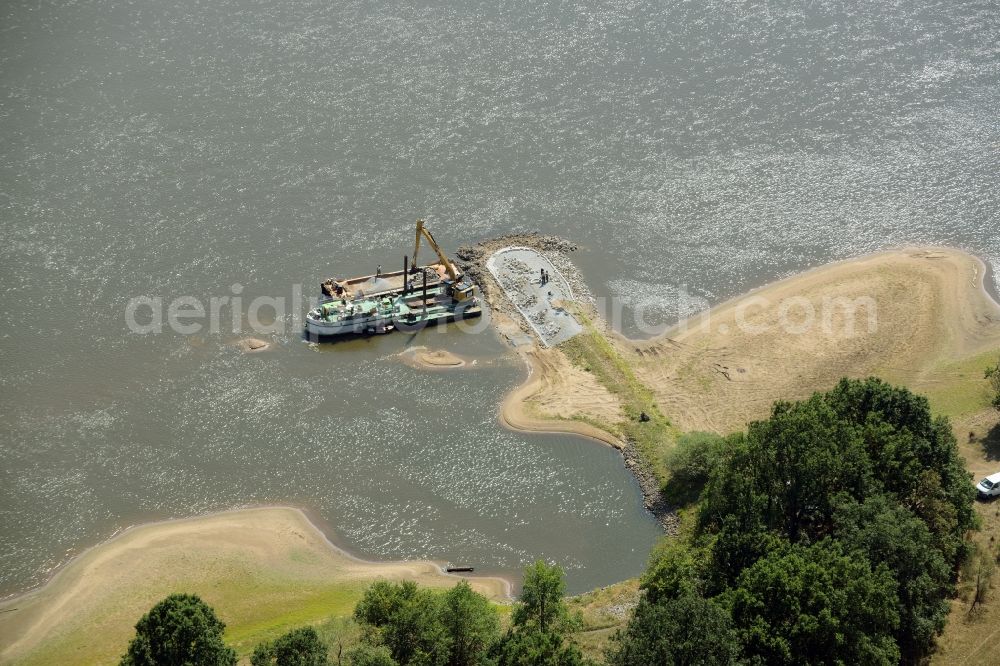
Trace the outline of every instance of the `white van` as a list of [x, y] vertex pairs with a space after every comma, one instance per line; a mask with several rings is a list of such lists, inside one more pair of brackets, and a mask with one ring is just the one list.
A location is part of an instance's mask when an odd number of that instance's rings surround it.
[[1000, 472], [983, 478], [976, 487], [980, 498], [985, 498], [1000, 496]]

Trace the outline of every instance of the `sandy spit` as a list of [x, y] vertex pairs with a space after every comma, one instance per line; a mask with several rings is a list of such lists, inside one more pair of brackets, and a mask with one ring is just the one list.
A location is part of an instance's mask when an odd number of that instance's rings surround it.
[[[829, 264], [769, 284], [685, 320], [654, 339], [638, 341], [610, 333], [610, 339], [653, 392], [667, 415], [682, 429], [729, 432], [766, 415], [775, 400], [802, 398], [814, 391], [830, 388], [841, 376], [858, 377], [874, 374], [921, 391], [939, 380], [937, 368], [1000, 347], [1000, 307], [985, 290], [988, 268], [976, 257], [951, 248], [905, 248]], [[522, 350], [533, 368], [526, 382], [509, 396], [502, 409], [502, 419], [513, 427], [542, 431], [549, 423], [563, 431], [572, 431], [578, 424], [559, 421], [575, 414], [613, 414], [617, 406], [609, 393], [582, 389], [571, 365], [553, 357], [541, 362], [535, 349]], [[869, 331], [867, 307], [858, 307], [852, 326], [836, 299], [869, 303], [876, 327]], [[812, 304], [815, 324], [800, 331], [803, 309]], [[595, 437], [590, 427], [579, 434]], [[596, 437], [613, 444], [613, 436]], [[793, 332], [781, 322], [791, 322]]]
[[[159, 599], [173, 591], [195, 591], [213, 605], [230, 627], [253, 623], [265, 616], [269, 597], [277, 604], [307, 604], [318, 591], [341, 585], [357, 587], [375, 579], [413, 580], [427, 586], [448, 587], [461, 578], [443, 572], [442, 564], [428, 561], [373, 562], [360, 559], [333, 545], [299, 508], [287, 507], [260, 507], [135, 526], [84, 552], [60, 569], [46, 585], [0, 604], [0, 663], [16, 662], [36, 649], [63, 642], [81, 647], [80, 658], [94, 664], [109, 661], [124, 648], [138, 618]], [[511, 597], [511, 583], [498, 577], [467, 577], [472, 587], [498, 601]], [[262, 599], [248, 599], [241, 586], [263, 586]], [[100, 652], [114, 647], [110, 654]]]
[[[602, 412], [615, 416], [621, 411], [618, 400], [584, 372], [574, 368], [559, 354], [555, 354], [548, 350], [535, 348], [521, 353], [529, 372], [525, 382], [508, 394], [501, 406], [499, 419], [503, 425], [515, 430], [531, 432], [565, 433], [588, 437], [622, 450], [626, 444], [601, 428], [583, 422], [568, 420], [573, 414], [587, 412], [587, 406], [591, 407], [591, 413]], [[545, 401], [544, 407], [537, 407], [532, 399], [541, 395]], [[589, 397], [588, 405], [581, 405], [584, 393]], [[558, 418], [561, 413], [566, 416], [562, 419]]]

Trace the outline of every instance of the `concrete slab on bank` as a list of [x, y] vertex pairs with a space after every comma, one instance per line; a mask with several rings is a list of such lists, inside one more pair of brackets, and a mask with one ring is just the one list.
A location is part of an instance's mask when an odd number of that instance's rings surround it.
[[[531, 248], [514, 246], [499, 250], [489, 257], [486, 263], [487, 267], [507, 296], [524, 318], [544, 346], [552, 347], [572, 338], [583, 330], [581, 325], [565, 307], [566, 303], [574, 300], [573, 292], [567, 280], [543, 254]], [[547, 281], [542, 279], [542, 270], [547, 274]]]

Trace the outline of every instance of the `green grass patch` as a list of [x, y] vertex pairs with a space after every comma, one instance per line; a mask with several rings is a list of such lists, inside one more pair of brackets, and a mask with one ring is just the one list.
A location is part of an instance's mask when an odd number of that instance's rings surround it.
[[626, 625], [631, 610], [638, 602], [640, 595], [638, 578], [633, 578], [567, 599], [567, 605], [572, 613], [579, 613], [582, 623], [579, 631], [571, 635], [571, 640], [589, 657], [602, 664], [604, 653], [612, 636]]
[[[625, 419], [617, 424], [593, 424], [633, 441], [644, 465], [664, 484], [669, 476], [663, 457], [676, 440], [677, 432], [657, 405], [652, 391], [638, 379], [629, 364], [612, 344], [593, 324], [584, 314], [576, 312], [576, 316], [583, 325], [583, 332], [559, 346], [573, 364], [591, 373], [603, 386], [620, 400]], [[642, 413], [649, 418], [645, 421], [641, 420]]]
[[984, 375], [986, 368], [996, 364], [1000, 354], [1000, 350], [993, 350], [955, 363], [943, 364], [935, 369], [917, 390], [927, 396], [933, 412], [953, 418], [969, 415], [989, 408], [992, 399], [989, 384]]
[[[246, 614], [228, 624], [224, 639], [241, 654], [249, 654], [257, 644], [274, 639], [296, 627], [320, 624], [333, 618], [346, 618], [352, 615], [355, 604], [361, 599], [365, 585], [360, 583], [337, 584], [311, 590], [307, 594], [297, 589], [292, 595], [282, 594], [282, 589], [276, 589], [262, 596], [268, 600], [261, 607], [261, 613]], [[226, 608], [220, 603], [219, 609]]]
[[[273, 639], [294, 628], [304, 626], [328, 627], [348, 622], [356, 603], [362, 596], [367, 581], [353, 581], [313, 586], [312, 582], [281, 577], [263, 577], [259, 574], [208, 581], [201, 578], [172, 584], [169, 589], [158, 590], [150, 596], [159, 599], [176, 590], [194, 590], [213, 606], [227, 626], [224, 637], [225, 642], [235, 648], [241, 657], [247, 657], [258, 644]], [[56, 635], [14, 663], [26, 666], [58, 664], [96, 664], [115, 663], [127, 647], [132, 634], [110, 636], [105, 633], [93, 631], [94, 622], [84, 622]], [[109, 605], [95, 609], [92, 618], [96, 621], [118, 614], [113, 597]], [[142, 614], [138, 613], [115, 623], [122, 626], [134, 624]]]

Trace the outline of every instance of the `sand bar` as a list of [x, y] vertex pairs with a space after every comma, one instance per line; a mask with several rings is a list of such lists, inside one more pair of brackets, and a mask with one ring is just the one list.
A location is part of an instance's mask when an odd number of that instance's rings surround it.
[[[334, 546], [300, 509], [286, 507], [267, 507], [220, 513], [196, 518], [166, 521], [133, 527], [73, 559], [44, 586], [0, 605], [0, 663], [113, 663], [126, 647], [136, 621], [156, 602], [171, 592], [184, 591], [200, 594], [228, 625], [227, 639], [239, 648], [251, 647], [261, 635], [349, 613], [365, 585], [376, 579], [413, 580], [428, 586], [449, 587], [460, 579], [442, 572], [440, 564], [427, 561], [373, 563], [359, 559]], [[472, 587], [496, 600], [510, 598], [510, 583], [500, 578], [469, 577]]]

